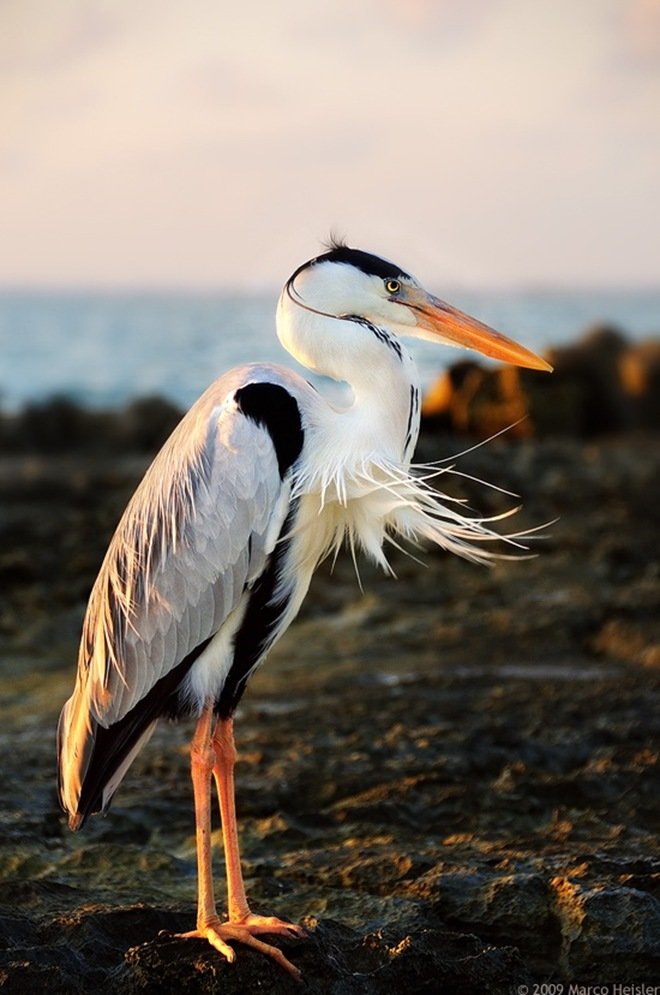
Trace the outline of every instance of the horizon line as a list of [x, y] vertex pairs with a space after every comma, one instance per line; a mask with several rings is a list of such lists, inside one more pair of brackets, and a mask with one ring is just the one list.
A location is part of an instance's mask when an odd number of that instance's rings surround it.
[[[282, 288], [275, 284], [239, 284], [143, 282], [133, 283], [120, 281], [107, 283], [87, 281], [75, 282], [39, 282], [29, 283], [0, 281], [0, 296], [25, 295], [46, 296], [70, 295], [147, 296], [155, 295], [176, 297], [193, 296], [226, 296], [247, 297], [279, 295]], [[587, 280], [557, 281], [529, 280], [475, 283], [455, 279], [445, 284], [449, 292], [470, 293], [520, 293], [524, 294], [585, 293], [660, 293], [660, 279], [656, 281], [632, 282], [624, 280], [620, 282]]]

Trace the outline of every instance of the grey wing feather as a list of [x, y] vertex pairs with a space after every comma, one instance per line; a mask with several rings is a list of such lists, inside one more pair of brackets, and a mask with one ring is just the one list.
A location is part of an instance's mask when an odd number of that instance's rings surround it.
[[288, 485], [280, 479], [275, 451], [267, 430], [244, 416], [233, 401], [234, 390], [222, 379], [193, 407], [153, 463], [128, 506], [114, 536], [91, 595], [83, 630], [79, 660], [78, 693], [83, 692], [91, 717], [105, 728], [122, 718], [165, 674], [218, 629], [237, 604], [244, 588], [260, 574], [279, 533], [288, 505]]

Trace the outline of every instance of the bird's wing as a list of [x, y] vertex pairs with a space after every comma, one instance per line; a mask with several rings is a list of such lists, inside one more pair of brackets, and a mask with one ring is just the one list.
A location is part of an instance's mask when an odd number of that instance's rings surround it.
[[92, 592], [83, 628], [75, 692], [64, 707], [59, 723], [60, 793], [64, 806], [73, 816], [81, 807], [81, 794], [90, 765], [98, 768], [99, 752], [104, 753], [103, 771], [94, 772], [95, 792], [112, 778], [117, 784], [165, 702], [152, 700], [175, 692], [199, 649], [216, 633], [263, 570], [282, 528], [290, 504], [290, 468], [302, 445], [302, 436], [284, 452], [274, 432], [267, 407], [285, 402], [299, 420], [298, 406], [284, 386], [250, 381], [249, 373], [220, 378], [189, 411], [154, 461], [128, 505], [113, 537]]
[[87, 687], [92, 715], [104, 727], [119, 720], [164, 676], [217, 631], [237, 605], [244, 589], [261, 573], [277, 539], [288, 507], [289, 484], [280, 477], [276, 450], [267, 428], [242, 413], [232, 390], [218, 405], [206, 403], [192, 409], [152, 464], [121, 519], [92, 592], [82, 635], [79, 671]]

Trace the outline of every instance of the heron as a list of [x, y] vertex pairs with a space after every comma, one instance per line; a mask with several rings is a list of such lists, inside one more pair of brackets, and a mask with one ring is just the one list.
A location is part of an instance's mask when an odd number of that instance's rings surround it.
[[[91, 814], [106, 811], [125, 773], [162, 718], [196, 720], [190, 748], [198, 876], [196, 928], [181, 936], [206, 940], [231, 963], [237, 942], [262, 952], [298, 978], [299, 972], [278, 947], [260, 938], [269, 935], [305, 936], [302, 926], [250, 910], [242, 877], [234, 789], [234, 715], [250, 677], [297, 615], [318, 562], [347, 544], [389, 571], [386, 542], [424, 541], [479, 562], [492, 555], [486, 542], [501, 537], [491, 519], [470, 514], [440, 493], [412, 460], [420, 425], [420, 384], [415, 364], [403, 340], [410, 337], [471, 349], [500, 361], [538, 370], [552, 369], [544, 359], [431, 294], [405, 269], [379, 256], [334, 240], [325, 250], [296, 269], [280, 293], [276, 316], [277, 335], [285, 349], [308, 370], [350, 385], [350, 403], [332, 402], [300, 375], [277, 365], [253, 364], [238, 367], [218, 378], [187, 412], [148, 469], [119, 522], [92, 589], [83, 624], [74, 690], [62, 709], [58, 726], [58, 784], [60, 801], [73, 830], [79, 830]], [[213, 781], [219, 798], [227, 893], [227, 916], [221, 919], [216, 906], [212, 868], [211, 817]]]

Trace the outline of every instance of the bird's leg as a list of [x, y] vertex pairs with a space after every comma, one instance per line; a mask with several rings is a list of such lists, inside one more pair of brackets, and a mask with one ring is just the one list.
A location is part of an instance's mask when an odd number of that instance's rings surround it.
[[299, 926], [273, 917], [257, 915], [251, 912], [246, 898], [241, 867], [235, 804], [234, 773], [236, 754], [233, 732], [233, 718], [218, 720], [213, 739], [216, 760], [213, 770], [220, 803], [227, 882], [229, 923], [254, 935], [266, 933], [276, 933], [303, 938], [307, 933]]
[[251, 914], [246, 898], [241, 866], [235, 803], [234, 768], [237, 757], [233, 734], [233, 718], [218, 720], [213, 737], [214, 759], [213, 773], [218, 794], [222, 827], [228, 900], [228, 916], [230, 922], [241, 922]]
[[210, 784], [214, 761], [214, 755], [210, 732], [213, 716], [212, 705], [208, 703], [198, 721], [191, 745], [191, 774], [194, 798], [198, 871], [198, 905], [197, 922], [198, 928], [218, 918], [215, 902], [212, 869], [211, 819]]
[[179, 935], [184, 938], [205, 938], [231, 962], [235, 960], [235, 952], [216, 930], [220, 923], [215, 903], [212, 868], [211, 823], [211, 778], [215, 761], [215, 754], [211, 738], [211, 727], [213, 719], [213, 705], [210, 701], [205, 707], [197, 723], [191, 746], [191, 775], [193, 787], [196, 831], [196, 842], [198, 873], [198, 890], [197, 929]]
[[[238, 895], [243, 894], [245, 914], [243, 920], [222, 923], [218, 916], [215, 903], [212, 870], [211, 824], [211, 777], [218, 765], [215, 739], [211, 735], [213, 716], [213, 702], [209, 702], [205, 707], [198, 721], [191, 745], [191, 770], [194, 798], [198, 871], [198, 905], [196, 929], [178, 936], [185, 938], [205, 939], [230, 962], [234, 962], [236, 954], [228, 941], [241, 942], [276, 960], [286, 970], [299, 979], [300, 973], [279, 949], [256, 938], [252, 933], [267, 931], [252, 928], [250, 921], [251, 914], [245, 901], [238, 855], [238, 846], [234, 814], [234, 845], [236, 860], [232, 867], [238, 867]], [[233, 791], [233, 762], [232, 758], [230, 778]], [[279, 931], [271, 928], [270, 933]], [[294, 932], [298, 927], [290, 927]]]

